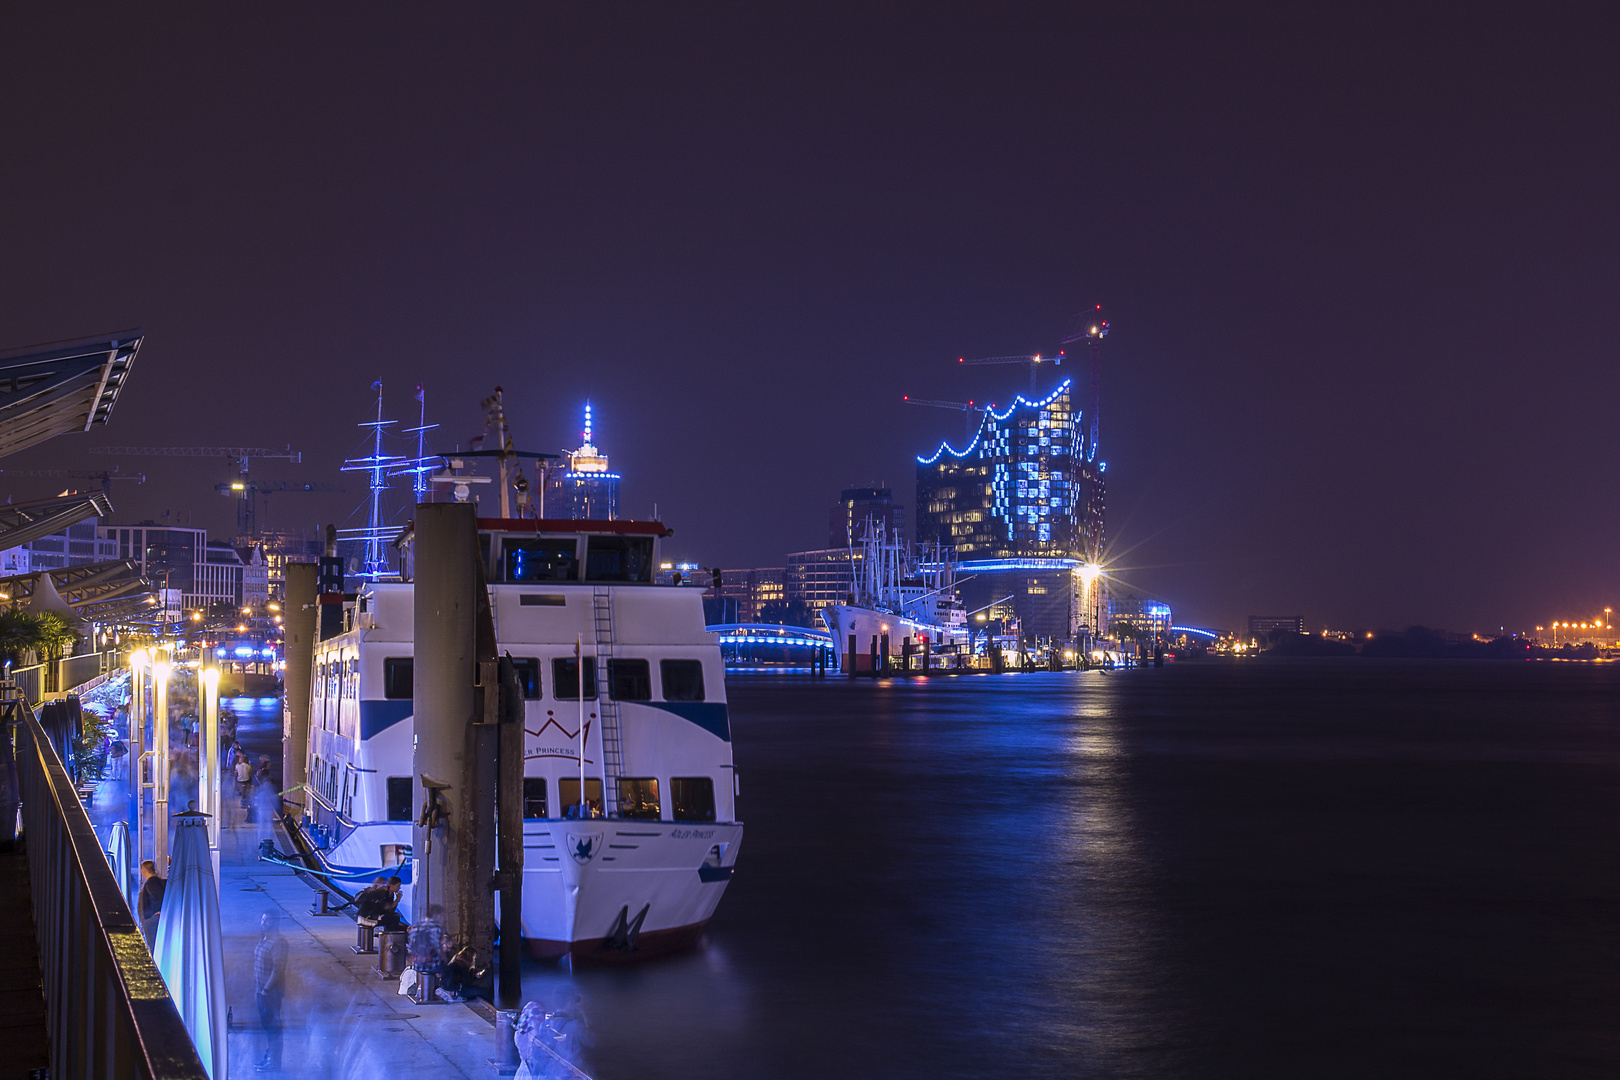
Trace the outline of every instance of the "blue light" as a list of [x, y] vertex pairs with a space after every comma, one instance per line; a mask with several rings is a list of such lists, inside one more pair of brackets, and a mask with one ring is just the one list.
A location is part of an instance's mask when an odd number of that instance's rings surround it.
[[1207, 637], [1213, 640], [1219, 638], [1216, 632], [1204, 629], [1189, 627], [1172, 626], [1171, 630], [1175, 632], [1195, 634]]
[[245, 646], [238, 646], [233, 651], [235, 656], [240, 657], [249, 657], [253, 656], [255, 651], [253, 648]]
[[963, 561], [957, 564], [958, 569], [965, 572], [989, 572], [1009, 570], [1042, 570], [1049, 571], [1073, 569], [1083, 564], [1082, 560], [1070, 558], [1035, 558], [1013, 558]]
[[226, 649], [222, 648], [216, 648], [215, 652], [217, 657], [224, 657], [226, 654]]
[[980, 435], [976, 434], [973, 440], [963, 451], [958, 451], [949, 446], [948, 442], [943, 441], [931, 457], [925, 458], [918, 456], [916, 460], [919, 464], [930, 465], [939, 459], [941, 455], [947, 452], [958, 459], [968, 456], [978, 444]]

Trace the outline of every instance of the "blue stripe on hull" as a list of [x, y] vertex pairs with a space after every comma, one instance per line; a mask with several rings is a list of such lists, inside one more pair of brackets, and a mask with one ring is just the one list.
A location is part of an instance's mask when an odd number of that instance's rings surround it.
[[371, 738], [413, 715], [413, 699], [384, 699], [382, 700], [363, 700], [359, 701], [360, 721], [360, 738], [363, 740]]
[[731, 741], [728, 710], [726, 703], [647, 701], [636, 703], [670, 712], [698, 726], [727, 742]]

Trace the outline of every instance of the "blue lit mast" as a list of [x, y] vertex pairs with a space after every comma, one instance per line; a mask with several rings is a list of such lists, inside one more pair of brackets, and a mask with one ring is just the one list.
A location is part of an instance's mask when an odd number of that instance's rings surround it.
[[413, 488], [416, 503], [424, 502], [430, 489], [429, 474], [440, 459], [437, 455], [432, 459], [435, 465], [430, 465], [427, 452], [426, 433], [441, 426], [425, 424], [425, 391], [422, 384], [417, 384], [415, 397], [419, 405], [419, 423], [417, 427], [403, 430], [403, 434], [415, 434], [417, 438], [416, 457], [405, 464], [404, 468], [394, 470], [395, 475], [408, 473], [412, 476]]
[[392, 575], [384, 550], [386, 535], [390, 530], [385, 521], [384, 492], [388, 489], [387, 478], [391, 471], [405, 463], [406, 459], [397, 455], [383, 454], [383, 429], [393, 425], [394, 421], [383, 420], [383, 389], [381, 379], [371, 384], [376, 393], [376, 420], [357, 425], [373, 429], [371, 455], [344, 461], [343, 471], [370, 472], [370, 512], [366, 528], [340, 530], [344, 539], [361, 541], [365, 547], [359, 576], [373, 582]]

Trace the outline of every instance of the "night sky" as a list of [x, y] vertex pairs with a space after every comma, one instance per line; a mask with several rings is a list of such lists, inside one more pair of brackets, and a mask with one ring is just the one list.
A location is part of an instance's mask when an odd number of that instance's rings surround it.
[[[392, 414], [414, 420], [414, 385], [424, 383], [441, 448], [479, 433], [481, 397], [501, 383], [522, 449], [573, 447], [587, 398], [623, 486], [624, 516], [659, 514], [677, 530], [668, 554], [725, 567], [780, 565], [786, 552], [825, 544], [827, 509], [840, 487], [883, 480], [915, 503], [913, 456], [963, 432], [961, 415], [901, 405], [901, 395], [1006, 402], [1028, 382], [1021, 368], [958, 369], [955, 357], [1051, 350], [1077, 310], [1101, 301], [1116, 328], [1105, 349], [1103, 451], [1110, 464], [1110, 530], [1122, 576], [1173, 603], [1178, 622], [1236, 628], [1249, 613], [1303, 613], [1311, 625], [1520, 629], [1620, 604], [1613, 558], [1619, 173], [1613, 9], [1498, 5], [1187, 10], [897, 7], [616, 5], [606, 12], [524, 5], [502, 15], [403, 5], [167, 5], [146, 10], [11, 4], [0, 18], [0, 346], [144, 326], [148, 338], [109, 428], [57, 440], [3, 463], [11, 468], [106, 466], [88, 445], [286, 445], [303, 451], [304, 464], [263, 463], [259, 478], [339, 482], [382, 377]], [[147, 458], [117, 462], [152, 479], [114, 489], [121, 522], [175, 513], [229, 536], [233, 504], [213, 493], [221, 462]], [[288, 528], [347, 518], [364, 494], [353, 476], [344, 495], [280, 495], [268, 523]], [[18, 497], [52, 493], [45, 479], [6, 485]]]

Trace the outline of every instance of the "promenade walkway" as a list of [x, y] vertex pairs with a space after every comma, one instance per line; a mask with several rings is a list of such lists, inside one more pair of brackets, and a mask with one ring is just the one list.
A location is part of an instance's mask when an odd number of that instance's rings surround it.
[[[350, 917], [313, 917], [309, 912], [314, 893], [290, 870], [257, 861], [259, 840], [272, 837], [283, 852], [292, 848], [280, 827], [245, 821], [246, 812], [228, 799], [220, 835], [221, 912], [224, 937], [227, 1001], [233, 1014], [229, 1034], [229, 1077], [235, 1080], [266, 1075], [328, 1077], [356, 1080], [421, 1076], [490, 1078], [493, 1073], [486, 1060], [494, 1055], [493, 1024], [466, 1004], [418, 1005], [397, 993], [397, 983], [381, 980], [371, 971], [377, 957], [352, 954], [356, 926]], [[262, 1073], [253, 1068], [266, 1050], [265, 1034], [255, 1006], [253, 972], [261, 915], [277, 914], [289, 951], [286, 1003], [283, 1012], [284, 1045], [281, 1070]], [[89, 806], [91, 819], [103, 839], [113, 822], [127, 819], [128, 795], [125, 781], [103, 781]], [[177, 783], [175, 807], [184, 806]]]

